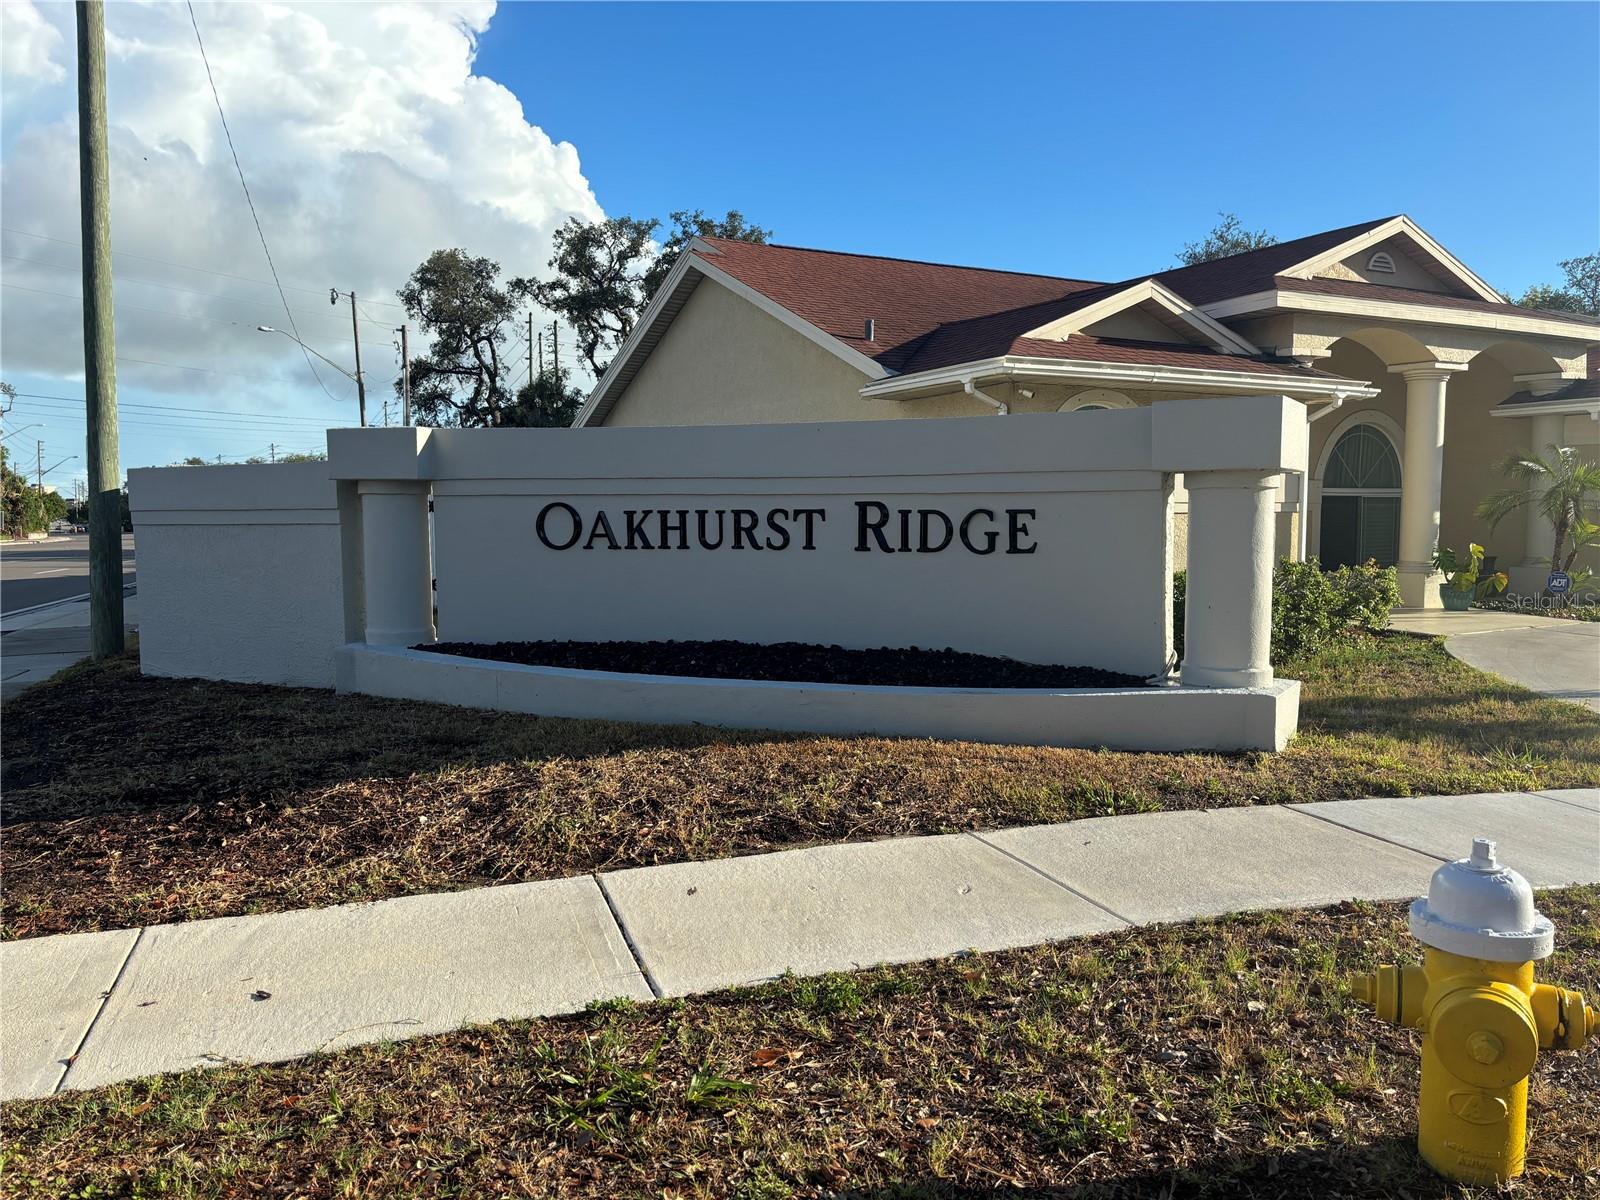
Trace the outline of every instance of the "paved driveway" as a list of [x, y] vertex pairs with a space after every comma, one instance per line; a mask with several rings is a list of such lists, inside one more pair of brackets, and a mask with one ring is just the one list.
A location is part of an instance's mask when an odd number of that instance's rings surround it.
[[1462, 661], [1545, 694], [1579, 703], [1600, 712], [1600, 623], [1575, 621], [1477, 610], [1466, 613], [1396, 613], [1391, 625], [1398, 629], [1446, 636], [1446, 650]]

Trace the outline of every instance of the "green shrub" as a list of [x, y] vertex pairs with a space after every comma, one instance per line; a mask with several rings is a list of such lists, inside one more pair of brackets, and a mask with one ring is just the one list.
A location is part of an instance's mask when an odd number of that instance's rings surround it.
[[[1271, 661], [1275, 665], [1315, 652], [1348, 627], [1355, 626], [1375, 631], [1386, 627], [1391, 609], [1400, 601], [1395, 568], [1378, 566], [1373, 562], [1323, 571], [1315, 558], [1303, 563], [1281, 558], [1274, 569], [1271, 644]], [[1183, 658], [1187, 576], [1183, 570], [1173, 575], [1173, 628], [1175, 652], [1179, 661]]]
[[1340, 630], [1337, 596], [1326, 574], [1314, 559], [1302, 562], [1280, 559], [1274, 571], [1271, 640], [1271, 660], [1275, 665], [1314, 652], [1329, 641]]
[[1387, 627], [1390, 612], [1400, 601], [1396, 569], [1392, 567], [1380, 567], [1370, 558], [1365, 564], [1339, 567], [1328, 573], [1330, 583], [1336, 594], [1339, 618], [1342, 624], [1355, 625], [1376, 632]]

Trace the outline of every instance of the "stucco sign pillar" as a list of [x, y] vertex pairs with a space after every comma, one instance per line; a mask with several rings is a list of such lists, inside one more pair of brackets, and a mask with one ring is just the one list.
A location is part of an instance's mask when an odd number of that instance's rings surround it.
[[1271, 590], [1275, 559], [1275, 509], [1277, 488], [1285, 471], [1305, 472], [1309, 431], [1305, 405], [1285, 396], [1255, 396], [1156, 402], [1152, 453], [1156, 466], [1182, 472], [1189, 495], [1189, 563], [1185, 609], [1185, 645], [1179, 680], [1185, 687], [1260, 688], [1274, 682], [1270, 660]]
[[357, 484], [361, 507], [363, 574], [365, 583], [366, 643], [376, 645], [413, 645], [434, 640], [428, 529], [428, 483], [364, 479]]
[[1397, 575], [1403, 606], [1414, 608], [1441, 608], [1437, 585], [1441, 577], [1431, 564], [1439, 541], [1447, 385], [1450, 374], [1467, 369], [1465, 363], [1423, 362], [1390, 367], [1391, 372], [1402, 375], [1406, 383], [1406, 412]]
[[1189, 496], [1189, 565], [1185, 613], [1185, 652], [1181, 670], [1182, 685], [1204, 687], [1260, 687], [1273, 681], [1270, 659], [1271, 591], [1275, 550], [1274, 510], [1280, 474], [1245, 471], [1207, 471], [1185, 473]]
[[435, 640], [432, 561], [429, 506], [433, 465], [428, 428], [408, 427], [329, 430], [330, 475], [341, 483], [347, 503], [353, 492], [354, 512], [345, 511], [347, 526], [344, 553], [345, 585], [360, 619], [353, 621], [347, 604], [347, 638], [375, 646], [411, 646]]

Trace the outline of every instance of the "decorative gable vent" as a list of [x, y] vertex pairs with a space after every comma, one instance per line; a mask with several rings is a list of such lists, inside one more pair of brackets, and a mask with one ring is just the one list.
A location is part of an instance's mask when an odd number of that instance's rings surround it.
[[1396, 268], [1393, 258], [1387, 251], [1377, 251], [1371, 255], [1367, 263], [1367, 270], [1377, 273], [1396, 274]]

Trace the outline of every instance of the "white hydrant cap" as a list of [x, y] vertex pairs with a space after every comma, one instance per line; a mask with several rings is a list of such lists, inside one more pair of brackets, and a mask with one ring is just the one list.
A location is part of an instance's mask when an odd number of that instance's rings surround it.
[[1494, 841], [1475, 837], [1471, 857], [1446, 864], [1434, 871], [1427, 896], [1412, 902], [1408, 928], [1424, 944], [1456, 955], [1500, 962], [1524, 962], [1545, 958], [1553, 952], [1554, 925], [1535, 909], [1531, 886], [1522, 875], [1496, 861]]

